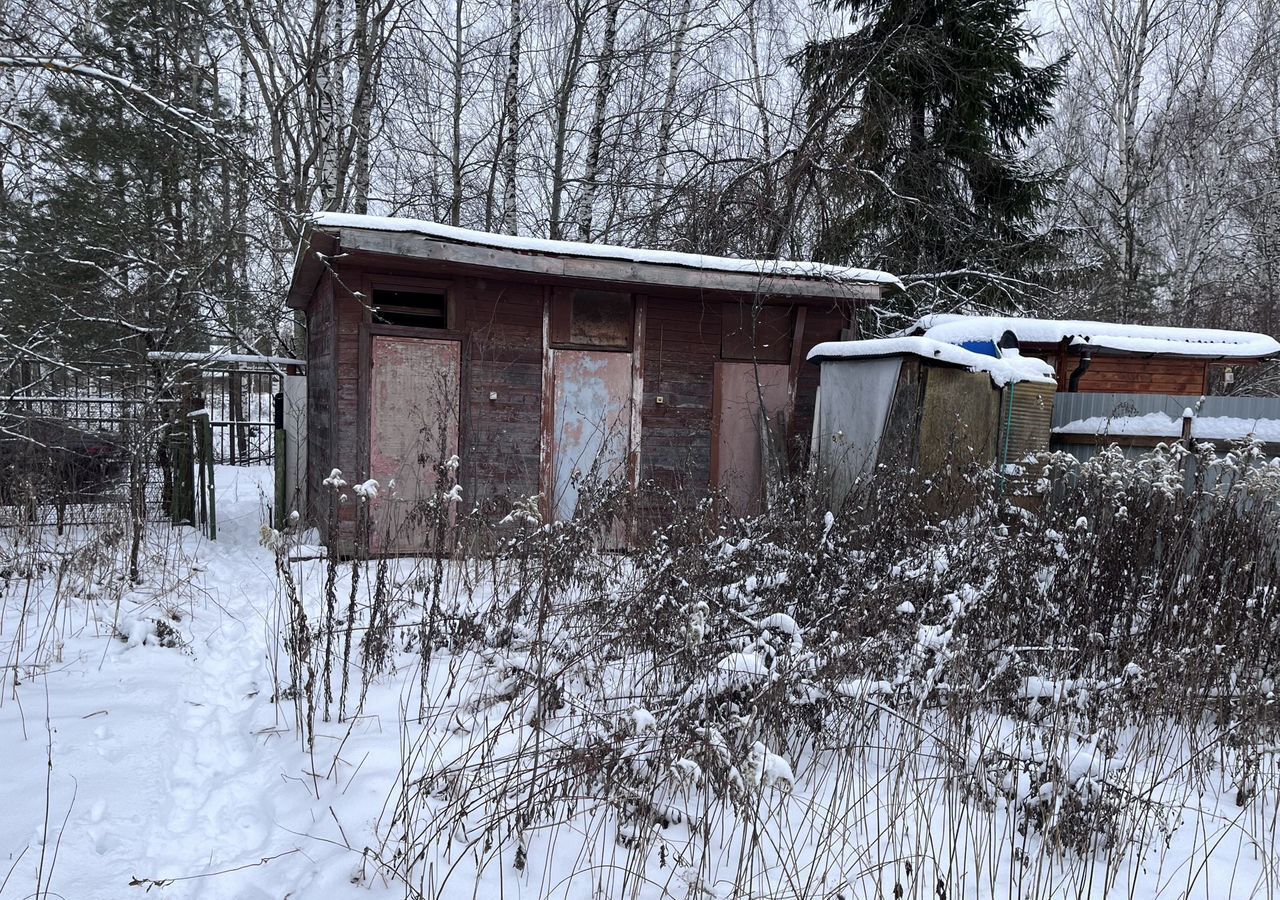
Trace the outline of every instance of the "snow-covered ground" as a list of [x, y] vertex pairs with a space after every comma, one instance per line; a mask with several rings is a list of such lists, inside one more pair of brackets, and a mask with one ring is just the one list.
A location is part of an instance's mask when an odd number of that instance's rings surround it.
[[[946, 897], [1271, 897], [1279, 887], [1273, 757], [1261, 764], [1259, 798], [1238, 808], [1226, 773], [1211, 770], [1187, 791], [1191, 751], [1176, 731], [1107, 735], [1107, 751], [1062, 729], [1055, 745], [1038, 744], [1018, 722], [1001, 714], [974, 720], [966, 733], [933, 731], [926, 715], [889, 705], [889, 681], [842, 682], [836, 692], [866, 704], [856, 749], [799, 737], [788, 750], [705, 728], [701, 762], [682, 757], [660, 779], [662, 794], [641, 794], [669, 730], [707, 693], [770, 683], [782, 659], [801, 658], [804, 630], [783, 611], [743, 625], [755, 642], [713, 663], [665, 708], [645, 709], [637, 693], [654, 676], [643, 661], [558, 659], [563, 697], [520, 691], [521, 675], [538, 667], [516, 639], [502, 652], [466, 645], [433, 656], [423, 717], [417, 653], [401, 640], [358, 714], [341, 723], [318, 721], [312, 750], [298, 732], [293, 701], [275, 692], [290, 681], [285, 646], [289, 605], [261, 534], [269, 471], [218, 469], [219, 540], [157, 527], [148, 583], [113, 600], [109, 586], [75, 583], [79, 569], [68, 563], [58, 610], [19, 577], [8, 578], [0, 638], [6, 683], [0, 709], [1, 897], [111, 898], [147, 895], [188, 898], [500, 897], [882, 897], [901, 885], [906, 897]], [[1115, 806], [1111, 830], [1123, 845], [1143, 837], [1132, 853], [1049, 851], [1013, 810], [1038, 794], [1050, 818], [1072, 803]], [[1073, 704], [1095, 685], [1028, 679], [1018, 702]], [[292, 568], [313, 621], [318, 621], [324, 563], [305, 560]], [[940, 625], [921, 628], [915, 642], [922, 659], [944, 652], [952, 632]], [[710, 799], [697, 783], [723, 776], [731, 799]], [[421, 578], [424, 570], [407, 561], [390, 565], [387, 578]], [[452, 593], [474, 608], [489, 596], [456, 583]], [[738, 595], [763, 589], [753, 580], [729, 588]], [[42, 536], [48, 560], [59, 558], [53, 536]], [[351, 583], [342, 578], [336, 596], [345, 604]], [[365, 581], [358, 592], [363, 604], [377, 588]], [[615, 792], [609, 804], [583, 785]], [[27, 664], [52, 652], [48, 665]]]
[[[115, 898], [141, 894], [146, 887], [174, 897], [238, 898], [321, 897], [364, 894], [350, 884], [361, 854], [342, 845], [342, 822], [329, 807], [358, 815], [351, 828], [358, 835], [368, 831], [366, 797], [380, 784], [377, 766], [367, 765], [358, 784], [309, 778], [313, 766], [291, 729], [287, 708], [273, 703], [276, 589], [273, 557], [258, 544], [269, 469], [218, 469], [220, 532], [215, 543], [186, 528], [180, 546], [167, 547], [168, 560], [181, 569], [159, 584], [130, 592], [121, 599], [118, 630], [126, 639], [112, 638], [115, 605], [85, 598], [68, 601], [53, 623], [31, 616], [28, 628], [55, 629], [54, 640], [62, 642], [61, 660], [39, 673], [19, 669], [20, 687], [12, 689], [13, 668], [6, 669], [7, 688], [0, 711], [0, 760], [4, 760], [0, 845], [5, 855], [3, 896], [26, 897], [47, 889], [49, 897]], [[185, 647], [162, 646], [149, 619], [170, 617]], [[14, 645], [19, 582], [8, 587], [4, 641]], [[386, 749], [392, 767], [399, 763], [394, 724], [388, 723]], [[358, 736], [382, 730], [373, 717], [352, 727]], [[28, 648], [46, 633], [27, 630]], [[332, 761], [332, 737], [318, 745]]]

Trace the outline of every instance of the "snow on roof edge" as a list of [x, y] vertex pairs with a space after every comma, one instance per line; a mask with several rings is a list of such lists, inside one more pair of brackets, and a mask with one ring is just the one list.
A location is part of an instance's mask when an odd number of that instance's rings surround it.
[[956, 345], [919, 336], [908, 336], [882, 339], [826, 342], [814, 346], [806, 356], [809, 362], [867, 359], [904, 354], [915, 355], [925, 359], [962, 367], [972, 372], [986, 372], [997, 386], [1002, 387], [1010, 383], [1029, 382], [1056, 384], [1053, 368], [1043, 361], [1035, 358], [1016, 355], [998, 358], [972, 352]]
[[450, 242], [553, 256], [605, 259], [773, 277], [823, 280], [835, 283], [846, 282], [877, 284], [904, 289], [897, 276], [882, 271], [805, 261], [779, 260], [752, 260], [605, 244], [595, 244], [496, 234], [435, 223], [425, 220], [322, 212], [311, 215], [308, 221], [316, 227], [345, 228], [412, 233]]
[[1241, 331], [1122, 324], [1083, 320], [1064, 320], [1015, 317], [932, 314], [923, 317], [902, 333], [922, 335], [932, 339], [955, 344], [971, 341], [997, 341], [1007, 331], [1012, 331], [1020, 342], [1050, 344], [1068, 340], [1073, 347], [1106, 349], [1123, 352], [1198, 357], [1259, 358], [1280, 354], [1280, 342], [1266, 334]]

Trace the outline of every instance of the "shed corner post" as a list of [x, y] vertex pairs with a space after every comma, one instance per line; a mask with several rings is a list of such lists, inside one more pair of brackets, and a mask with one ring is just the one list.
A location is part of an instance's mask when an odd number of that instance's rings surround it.
[[554, 351], [550, 348], [552, 297], [552, 288], [547, 284], [543, 292], [542, 329], [542, 346], [541, 413], [539, 443], [539, 506], [544, 522], [551, 522], [554, 510], [552, 493], [553, 489], [552, 467], [553, 463], [554, 396]]
[[792, 339], [788, 375], [788, 388], [787, 417], [784, 453], [790, 454], [790, 449], [796, 442], [798, 435], [796, 428], [796, 411], [801, 371], [804, 364], [805, 328], [807, 317], [807, 306], [798, 304], [794, 314]]
[[628, 536], [627, 543], [631, 545], [638, 533], [639, 525], [638, 496], [641, 478], [642, 415], [644, 392], [645, 329], [647, 310], [647, 297], [641, 294], [636, 296], [634, 303], [631, 370], [631, 399], [628, 460], [628, 481], [632, 494], [631, 515], [626, 527]]

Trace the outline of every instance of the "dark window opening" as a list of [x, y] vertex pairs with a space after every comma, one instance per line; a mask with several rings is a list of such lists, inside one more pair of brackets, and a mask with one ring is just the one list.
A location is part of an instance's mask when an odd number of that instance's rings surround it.
[[374, 324], [437, 329], [448, 329], [447, 296], [442, 292], [436, 292], [375, 288], [372, 293], [372, 320]]
[[593, 290], [574, 290], [572, 297], [569, 342], [589, 345], [610, 346], [627, 346], [630, 342], [632, 323], [632, 302], [630, 294]]
[[565, 345], [573, 347], [595, 347], [625, 350], [631, 348], [634, 313], [633, 297], [629, 293], [586, 289], [557, 292], [552, 306], [551, 341], [553, 345]]

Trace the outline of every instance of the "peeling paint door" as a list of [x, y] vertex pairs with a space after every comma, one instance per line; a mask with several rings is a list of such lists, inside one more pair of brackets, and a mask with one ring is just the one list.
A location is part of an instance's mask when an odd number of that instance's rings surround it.
[[371, 344], [370, 435], [370, 477], [379, 482], [379, 493], [370, 510], [372, 527], [371, 548], [376, 552], [421, 552], [428, 549], [429, 533], [424, 514], [425, 504], [450, 485], [440, 485], [436, 467], [458, 455], [461, 344], [454, 341], [382, 336], [373, 336]]
[[[786, 422], [790, 414], [789, 366], [781, 364], [756, 364], [748, 362], [717, 362], [715, 370], [715, 402], [713, 423], [716, 457], [713, 472], [713, 486], [724, 492], [728, 511], [735, 515], [752, 515], [761, 511], [765, 494], [766, 473], [778, 466], [780, 454], [785, 453]], [[770, 456], [774, 465], [765, 465]]]
[[552, 439], [551, 507], [555, 520], [566, 520], [574, 517], [584, 486], [626, 480], [631, 433], [632, 354], [627, 352], [555, 350], [553, 362], [554, 396]]

